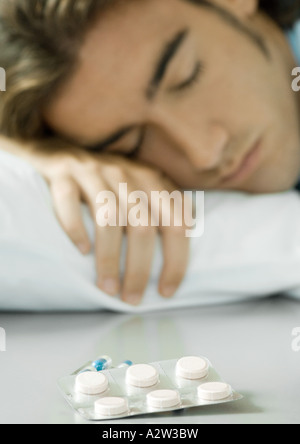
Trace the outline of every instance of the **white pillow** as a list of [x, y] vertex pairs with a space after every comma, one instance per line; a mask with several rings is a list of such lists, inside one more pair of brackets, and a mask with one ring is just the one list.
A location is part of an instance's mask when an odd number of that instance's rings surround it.
[[[157, 281], [162, 265], [162, 255], [158, 239], [151, 279], [142, 306], [135, 308], [102, 293], [95, 285], [96, 278], [93, 255], [82, 256], [60, 227], [52, 210], [51, 197], [46, 183], [31, 166], [18, 158], [0, 151], [0, 310], [32, 310], [36, 311], [55, 310], [87, 310], [108, 309], [125, 312], [140, 312], [209, 304], [225, 303], [261, 297], [283, 292], [296, 297], [300, 296], [300, 195], [293, 191], [277, 195], [251, 196], [238, 193], [206, 193], [206, 228], [203, 238], [191, 238], [192, 246], [191, 261], [187, 276], [181, 288], [173, 299], [165, 300], [157, 293]], [[93, 236], [93, 224], [85, 207], [84, 209], [86, 223], [91, 236]], [[125, 244], [122, 262], [124, 269]]]

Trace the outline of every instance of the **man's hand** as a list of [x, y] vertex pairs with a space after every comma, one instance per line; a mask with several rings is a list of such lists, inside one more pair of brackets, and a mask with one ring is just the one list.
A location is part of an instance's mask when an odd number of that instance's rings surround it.
[[[164, 227], [162, 223], [162, 208], [154, 210], [160, 214], [155, 214], [160, 226], [156, 227], [151, 226], [151, 191], [165, 191], [172, 192], [177, 188], [159, 172], [148, 167], [115, 155], [97, 155], [79, 150], [63, 150], [55, 151], [27, 150], [23, 146], [22, 154], [40, 173], [48, 182], [52, 195], [54, 208], [58, 219], [61, 225], [73, 242], [84, 255], [91, 251], [91, 245], [83, 221], [81, 206], [82, 202], [88, 203], [95, 224], [98, 207], [96, 200], [98, 195], [101, 191], [111, 191], [115, 194], [117, 201], [117, 208], [129, 212], [131, 207], [124, 200], [128, 196], [119, 196], [119, 183], [127, 183], [129, 195], [132, 191], [143, 191], [148, 195], [149, 225], [145, 227], [133, 227], [129, 225], [125, 227], [101, 227], [96, 224], [95, 254], [99, 288], [109, 295], [114, 296], [120, 294], [124, 302], [134, 305], [140, 304], [148, 283], [151, 272], [156, 236], [161, 234], [164, 256], [164, 265], [160, 276], [159, 289], [160, 294], [165, 297], [172, 297], [180, 285], [185, 275], [189, 259], [189, 240], [185, 236], [186, 226], [177, 227], [174, 223], [174, 217], [175, 207], [171, 208], [171, 226]], [[125, 233], [128, 239], [127, 246], [126, 267], [124, 277], [121, 282], [120, 263], [122, 240]], [[127, 220], [128, 214], [121, 214], [123, 219]], [[17, 154], [16, 149], [7, 150]]]

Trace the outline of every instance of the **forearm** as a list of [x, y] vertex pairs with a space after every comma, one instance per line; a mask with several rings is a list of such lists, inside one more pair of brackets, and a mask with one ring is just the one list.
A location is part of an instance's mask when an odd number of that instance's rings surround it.
[[55, 137], [36, 140], [31, 140], [27, 141], [23, 140], [9, 138], [3, 135], [0, 135], [0, 149], [25, 160], [35, 167], [47, 179], [49, 169], [54, 166], [58, 166], [68, 159], [73, 158], [77, 158], [86, 154], [83, 149], [74, 146], [60, 139]]

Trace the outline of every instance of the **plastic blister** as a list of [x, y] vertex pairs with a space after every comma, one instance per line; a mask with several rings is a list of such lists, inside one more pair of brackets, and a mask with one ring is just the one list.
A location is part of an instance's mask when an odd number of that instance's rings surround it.
[[104, 370], [100, 372], [91, 371], [90, 362], [73, 374], [59, 379], [59, 386], [69, 404], [83, 417], [88, 420], [95, 421], [114, 419], [129, 418], [137, 415], [176, 411], [177, 410], [208, 405], [232, 402], [242, 399], [241, 395], [234, 391], [231, 386], [222, 381], [220, 377], [207, 358], [201, 357], [187, 357], [179, 359], [156, 362], [148, 364], [126, 365]]

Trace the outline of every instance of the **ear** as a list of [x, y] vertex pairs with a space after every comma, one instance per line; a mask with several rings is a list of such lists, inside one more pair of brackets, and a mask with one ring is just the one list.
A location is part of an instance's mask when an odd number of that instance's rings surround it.
[[259, 7], [259, 0], [209, 0], [213, 3], [227, 10], [236, 16], [242, 19], [249, 18], [253, 16], [258, 11]]

